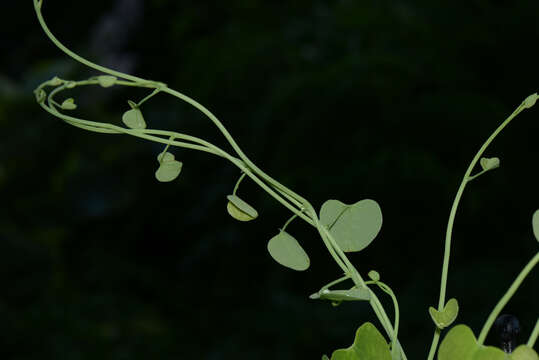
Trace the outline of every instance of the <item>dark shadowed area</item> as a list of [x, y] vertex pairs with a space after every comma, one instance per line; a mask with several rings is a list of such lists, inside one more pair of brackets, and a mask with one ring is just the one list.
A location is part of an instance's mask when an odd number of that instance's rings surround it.
[[[379, 202], [385, 219], [380, 234], [368, 248], [349, 257], [364, 277], [374, 268], [397, 295], [401, 312], [399, 335], [409, 359], [426, 359], [434, 328], [427, 309], [437, 305], [446, 225], [452, 201], [468, 164], [485, 139], [529, 95], [539, 90], [539, 2], [534, 0], [410, 1], [302, 1], [279, 2], [252, 0], [208, 1], [147, 0], [81, 1], [43, 0], [43, 13], [52, 32], [69, 48], [94, 62], [148, 79], [160, 81], [206, 105], [227, 127], [247, 155], [266, 172], [307, 199], [318, 209], [327, 198], [351, 203], [368, 198]], [[208, 154], [177, 148], [171, 150], [184, 165], [178, 180], [160, 184], [154, 176], [162, 146], [124, 135], [95, 134], [70, 126], [42, 110], [35, 102], [33, 88], [56, 75], [65, 79], [83, 79], [99, 74], [72, 60], [52, 44], [40, 28], [30, 0], [2, 4], [3, 19], [0, 23], [0, 306], [0, 348], [4, 359], [132, 359], [315, 359], [352, 343], [355, 330], [367, 320], [382, 329], [368, 303], [354, 302], [332, 307], [330, 303], [310, 300], [308, 296], [342, 275], [313, 228], [297, 219], [286, 229], [299, 240], [311, 258], [311, 268], [301, 273], [280, 266], [269, 255], [265, 246], [290, 216], [290, 212], [246, 178], [237, 193], [259, 210], [259, 219], [243, 224], [229, 217], [225, 204], [240, 174], [233, 165]], [[489, 147], [484, 156], [501, 158], [501, 167], [468, 184], [455, 222], [447, 296], [457, 298], [461, 309], [456, 323], [466, 323], [478, 335], [493, 307], [538, 248], [530, 226], [533, 212], [539, 208], [539, 109], [538, 105], [520, 114]], [[143, 106], [149, 128], [173, 130], [201, 137], [229, 150], [218, 130], [200, 112], [170, 96], [158, 95]], [[149, 93], [142, 89], [86, 87], [61, 94], [77, 99], [76, 117], [120, 125], [127, 99], [140, 100]], [[537, 319], [538, 279], [536, 268], [503, 311], [517, 316], [522, 327], [519, 343], [526, 342]], [[393, 318], [392, 300], [379, 292], [387, 313]]]

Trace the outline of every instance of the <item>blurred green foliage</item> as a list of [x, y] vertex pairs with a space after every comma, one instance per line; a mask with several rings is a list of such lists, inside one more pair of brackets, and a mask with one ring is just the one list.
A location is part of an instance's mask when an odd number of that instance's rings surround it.
[[[445, 1], [297, 1], [288, 3], [241, 0], [218, 2], [156, 0], [75, 2], [44, 0], [44, 14], [57, 38], [92, 60], [130, 69], [135, 75], [164, 82], [208, 106], [227, 126], [248, 155], [266, 171], [319, 206], [330, 197], [349, 203], [368, 197], [379, 201], [385, 220], [377, 242], [352, 260], [363, 273], [375, 268], [394, 289], [401, 306], [401, 340], [410, 358], [425, 357], [433, 329], [427, 310], [437, 299], [445, 222], [460, 178], [480, 143], [528, 95], [538, 90], [538, 1], [475, 0], [464, 3]], [[289, 226], [311, 256], [311, 270], [298, 274], [276, 265], [265, 250], [267, 241], [285, 221], [289, 213], [245, 180], [241, 194], [261, 212], [258, 220], [239, 225], [226, 214], [226, 200], [239, 174], [228, 164], [203, 154], [179, 150], [174, 153], [184, 164], [181, 178], [167, 185], [156, 182], [154, 174], [159, 146], [126, 137], [90, 134], [57, 121], [35, 105], [32, 89], [51, 76], [82, 79], [94, 74], [62, 55], [41, 32], [29, 0], [6, 4], [1, 28], [0, 119], [0, 318], [0, 347], [6, 359], [179, 359], [312, 359], [351, 342], [357, 325], [375, 318], [366, 304], [346, 304], [336, 308], [307, 299], [309, 294], [340, 275], [313, 230], [299, 224]], [[457, 322], [468, 323], [475, 332], [536, 247], [531, 230], [531, 214], [538, 208], [537, 136], [539, 129], [537, 108], [522, 113], [485, 155], [501, 157], [501, 168], [469, 185], [456, 221], [447, 295], [458, 298], [461, 309]], [[146, 104], [146, 120], [156, 128], [176, 129], [223, 144], [210, 123], [194, 110], [167, 97], [159, 97]], [[135, 90], [77, 90], [74, 95], [84, 118], [119, 123], [127, 99], [142, 95]], [[524, 334], [529, 334], [536, 317], [537, 275], [531, 275], [507, 310], [520, 318]], [[121, 43], [112, 31], [125, 28]], [[117, 56], [109, 59], [110, 41]], [[239, 301], [247, 293], [251, 301]]]

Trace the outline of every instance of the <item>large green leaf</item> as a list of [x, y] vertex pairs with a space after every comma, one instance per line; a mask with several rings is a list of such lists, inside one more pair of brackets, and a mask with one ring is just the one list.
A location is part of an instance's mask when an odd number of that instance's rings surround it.
[[533, 349], [525, 345], [518, 346], [512, 354], [507, 354], [497, 347], [489, 346], [479, 345], [471, 329], [465, 325], [461, 324], [453, 327], [447, 334], [441, 344], [438, 353], [438, 360], [539, 360], [539, 357]]
[[284, 231], [282, 231], [275, 236], [268, 242], [267, 247], [268, 250], [273, 259], [283, 266], [299, 271], [306, 270], [310, 264], [310, 260], [307, 254], [294, 237]]
[[324, 203], [320, 211], [320, 220], [323, 225], [328, 227], [329, 231], [343, 251], [347, 252], [360, 251], [369, 245], [374, 239], [380, 230], [382, 223], [382, 215], [380, 207], [376, 201], [369, 199], [364, 199], [352, 205], [347, 205], [337, 200], [329, 200]]
[[384, 338], [372, 323], [366, 322], [357, 330], [354, 342], [348, 349], [341, 349], [334, 351], [331, 357], [331, 360], [392, 360], [388, 345]]

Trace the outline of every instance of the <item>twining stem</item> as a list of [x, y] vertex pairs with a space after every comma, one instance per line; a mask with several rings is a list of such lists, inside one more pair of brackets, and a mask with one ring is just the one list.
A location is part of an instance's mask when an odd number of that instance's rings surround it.
[[61, 43], [52, 33], [47, 26], [42, 16], [41, 11], [42, 5], [42, 1], [34, 0], [34, 8], [41, 26], [44, 31], [51, 41], [61, 50], [69, 56], [81, 63], [89, 67], [97, 70], [101, 72], [136, 82], [149, 82], [149, 81], [135, 76], [119, 72], [102, 66], [94, 63], [83, 58], [70, 50]]
[[[501, 131], [508, 125], [510, 121], [520, 113], [525, 107], [524, 103], [522, 103], [515, 110], [489, 137], [484, 143], [474, 157], [468, 167], [464, 175], [451, 208], [446, 231], [444, 256], [442, 270], [440, 292], [438, 306], [438, 311], [442, 311], [445, 305], [446, 292], [450, 254], [452, 233], [456, 212], [466, 185], [468, 181], [472, 180], [475, 177], [470, 177], [471, 172], [488, 146]], [[435, 354], [441, 332], [438, 328], [436, 328], [433, 337], [427, 360], [432, 360]]]
[[534, 267], [539, 261], [539, 251], [535, 255], [521, 271], [517, 277], [504, 295], [499, 301], [489, 316], [482, 329], [478, 338], [478, 344], [482, 345], [492, 325], [502, 310], [509, 301], [514, 294], [525, 278]]

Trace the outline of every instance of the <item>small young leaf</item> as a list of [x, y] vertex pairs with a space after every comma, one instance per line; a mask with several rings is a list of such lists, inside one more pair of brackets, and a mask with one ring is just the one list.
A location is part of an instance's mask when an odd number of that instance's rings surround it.
[[161, 152], [157, 157], [157, 161], [160, 163], [164, 162], [171, 161], [175, 160], [175, 156], [171, 153], [167, 152]]
[[539, 100], [539, 95], [536, 93], [533, 94], [528, 96], [523, 102], [523, 107], [526, 108], [531, 108], [536, 102], [538, 98]]
[[484, 158], [484, 157], [480, 159], [480, 164], [483, 170], [488, 171], [486, 170], [491, 170], [499, 167], [500, 166], [500, 162], [499, 158], [495, 157], [491, 158]]
[[374, 239], [380, 230], [382, 223], [382, 215], [381, 210], [377, 202], [369, 199], [364, 199], [352, 205], [347, 205], [337, 200], [329, 200], [324, 203], [320, 211], [320, 220], [322, 224], [328, 227], [329, 231], [343, 251], [347, 252], [360, 251], [369, 245]]
[[146, 128], [146, 124], [143, 117], [142, 112], [137, 108], [132, 108], [124, 113], [122, 117], [122, 120], [127, 127], [134, 129], [144, 129]]
[[61, 105], [61, 108], [65, 110], [73, 110], [77, 108], [77, 106], [74, 102], [74, 100], [73, 98], [69, 98], [65, 100], [64, 100]]
[[268, 242], [267, 247], [268, 250], [273, 259], [283, 266], [299, 271], [305, 270], [310, 266], [310, 261], [308, 256], [296, 239], [284, 231], [282, 231], [275, 236]]
[[46, 98], [47, 94], [46, 93], [43, 89], [39, 89], [39, 90], [34, 91], [35, 97], [37, 102], [40, 103], [44, 102]]
[[78, 84], [74, 81], [68, 81], [65, 86], [70, 89], [75, 87]]
[[241, 199], [235, 195], [228, 195], [227, 198], [229, 201], [227, 205], [227, 210], [230, 215], [234, 218], [240, 221], [249, 221], [253, 220], [258, 217], [258, 212], [252, 207]]
[[442, 311], [439, 311], [432, 307], [429, 307], [429, 313], [432, 319], [438, 328], [442, 329], [452, 324], [457, 317], [459, 308], [458, 303], [456, 299], [452, 298], [445, 305]]
[[380, 280], [380, 276], [378, 272], [376, 271], [373, 270], [369, 271], [368, 275], [370, 279], [374, 281], [378, 281]]
[[100, 75], [102, 76], [98, 76], [97, 79], [99, 83], [102, 87], [106, 88], [110, 87], [114, 85], [117, 79], [117, 77], [109, 75]]
[[181, 162], [174, 160], [170, 161], [166, 161], [161, 163], [155, 174], [156, 179], [161, 182], [169, 182], [177, 178], [181, 171], [183, 165]]
[[55, 76], [50, 80], [49, 79], [48, 84], [52, 86], [56, 86], [61, 85], [63, 81], [61, 79], [56, 76]]
[[532, 224], [533, 232], [537, 240], [539, 241], [539, 209], [537, 210], [536, 210], [532, 217]]
[[318, 292], [311, 295], [310, 296], [311, 299], [316, 299], [336, 301], [361, 301], [370, 300], [370, 292], [368, 288], [357, 288], [353, 288], [348, 290], [335, 290], [323, 289]]
[[138, 105], [134, 102], [130, 100], [127, 100], [129, 106], [133, 109], [137, 109], [138, 107]]
[[322, 360], [330, 360], [328, 356], [324, 354], [322, 357]]

